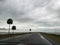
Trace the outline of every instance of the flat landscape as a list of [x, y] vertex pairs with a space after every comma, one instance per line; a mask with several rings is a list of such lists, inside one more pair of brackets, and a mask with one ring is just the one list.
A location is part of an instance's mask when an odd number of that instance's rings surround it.
[[59, 43], [60, 43], [60, 35], [52, 34], [45, 33], [41, 33], [42, 35], [47, 37]]
[[6, 34], [0, 35], [0, 39], [2, 39], [9, 38], [21, 35], [28, 34], [26, 33], [16, 33], [14, 34]]

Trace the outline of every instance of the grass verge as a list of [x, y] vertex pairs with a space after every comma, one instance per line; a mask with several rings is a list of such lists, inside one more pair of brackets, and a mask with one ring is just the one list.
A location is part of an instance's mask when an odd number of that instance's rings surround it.
[[56, 42], [60, 43], [60, 35], [50, 34], [44, 33], [40, 33], [44, 36], [46, 36]]

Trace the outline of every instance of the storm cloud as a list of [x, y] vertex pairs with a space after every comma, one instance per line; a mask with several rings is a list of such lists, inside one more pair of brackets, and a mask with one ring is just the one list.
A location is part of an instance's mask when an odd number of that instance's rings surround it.
[[[34, 24], [35, 28], [36, 27], [42, 27], [40, 26], [47, 27], [60, 26], [60, 5], [59, 7], [60, 3], [60, 0], [0, 0], [0, 21], [3, 22], [7, 20], [9, 18], [11, 18], [15, 21], [19, 23], [19, 24], [17, 24], [18, 26], [21, 22], [23, 26], [23, 23], [27, 25], [28, 25], [32, 24], [32, 28]], [[35, 26], [35, 25], [36, 25], [37, 26]]]

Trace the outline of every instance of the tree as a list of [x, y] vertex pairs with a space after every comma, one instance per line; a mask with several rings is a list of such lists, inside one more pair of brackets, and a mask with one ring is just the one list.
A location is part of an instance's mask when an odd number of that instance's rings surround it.
[[13, 20], [11, 18], [7, 20], [7, 24], [9, 24], [9, 29], [8, 34], [10, 34], [10, 24], [13, 24]]
[[14, 35], [14, 30], [16, 30], [16, 26], [12, 26], [13, 33]]
[[28, 30], [31, 31], [31, 29]]

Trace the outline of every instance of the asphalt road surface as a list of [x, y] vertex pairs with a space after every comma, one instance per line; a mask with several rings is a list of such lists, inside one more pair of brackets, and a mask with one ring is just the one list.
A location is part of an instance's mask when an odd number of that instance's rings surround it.
[[31, 34], [27, 34], [14, 37], [1, 40], [0, 41], [0, 45], [54, 45], [46, 39], [39, 33], [29, 33]]

